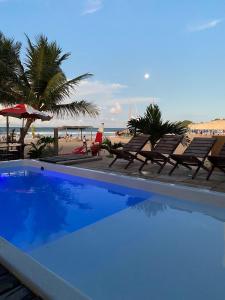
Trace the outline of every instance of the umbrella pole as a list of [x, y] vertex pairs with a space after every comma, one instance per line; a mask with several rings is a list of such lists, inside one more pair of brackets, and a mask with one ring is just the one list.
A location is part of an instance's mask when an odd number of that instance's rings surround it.
[[6, 132], [7, 138], [6, 136], [7, 145], [9, 142], [9, 118], [10, 117], [6, 116]]

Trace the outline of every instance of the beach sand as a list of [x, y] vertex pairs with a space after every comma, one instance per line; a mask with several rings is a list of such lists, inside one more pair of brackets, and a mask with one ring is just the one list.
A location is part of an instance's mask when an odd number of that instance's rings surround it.
[[[65, 154], [72, 153], [72, 151], [74, 148], [82, 146], [82, 142], [80, 139], [76, 139], [66, 140], [64, 138], [59, 140], [59, 153], [61, 154]], [[112, 137], [108, 137], [112, 142], [113, 143], [117, 143], [121, 142], [121, 143], [125, 144], [129, 141], [131, 137], [119, 136], [110, 136]], [[183, 153], [186, 147], [185, 145], [180, 144], [177, 148], [175, 152], [176, 153], [178, 154]], [[212, 136], [206, 135], [208, 136], [193, 134], [189, 134], [188, 136], [191, 141], [194, 137], [206, 137], [208, 138]], [[91, 141], [91, 139], [87, 137], [88, 139], [87, 144], [89, 149], [93, 141]], [[145, 146], [144, 150], [150, 150], [150, 145], [149, 143]], [[108, 152], [106, 151], [102, 151], [102, 155], [106, 154], [107, 156]]]
[[[61, 138], [63, 139], [59, 139], [59, 153], [62, 154], [72, 153], [72, 151], [74, 148], [82, 146], [83, 143], [82, 142], [80, 139], [76, 139], [76, 138], [65, 140], [67, 139]], [[128, 137], [108, 137], [113, 143], [117, 143], [119, 142], [124, 143], [124, 144], [128, 142], [130, 138]], [[92, 144], [93, 141], [94, 143], [94, 140], [91, 141], [90, 137], [87, 137], [87, 145], [89, 149]]]
[[[81, 138], [76, 138], [72, 137], [74, 138], [60, 138], [59, 141], [59, 153], [60, 155], [67, 154], [71, 154], [74, 149], [74, 148], [81, 147], [83, 144], [82, 140], [79, 139]], [[106, 138], [109, 138], [113, 143], [117, 143], [120, 142], [125, 144], [129, 141], [130, 137], [118, 137], [113, 136], [109, 137]], [[38, 139], [33, 139], [29, 137], [30, 138], [26, 138], [25, 143], [29, 145], [27, 146], [25, 149], [25, 155], [26, 157], [30, 147], [31, 146], [28, 146], [32, 143], [36, 143]], [[90, 148], [90, 147], [94, 141], [94, 137], [92, 141], [90, 136], [86, 136], [87, 140], [87, 146], [89, 150]], [[101, 151], [104, 156], [104, 154], [108, 155], [107, 151]]]
[[219, 120], [214, 120], [209, 122], [193, 123], [189, 125], [189, 128], [193, 130], [222, 130], [220, 131], [225, 130], [225, 120], [223, 119], [217, 119]]
[[[59, 153], [60, 155], [67, 154], [71, 154], [74, 148], [80, 147], [84, 144], [83, 143], [79, 138], [70, 138], [68, 139], [63, 138], [59, 139]], [[131, 137], [123, 136], [109, 136], [111, 137], [107, 137], [114, 143], [118, 143], [120, 142], [124, 144], [125, 144], [129, 141]], [[213, 136], [210, 135], [196, 134], [189, 134], [188, 136], [191, 141], [194, 137], [205, 137], [209, 138]], [[179, 154], [183, 153], [186, 147], [185, 145], [180, 144], [177, 148], [175, 152], [175, 153]], [[86, 136], [87, 140], [87, 146], [89, 150], [91, 148], [90, 147], [94, 141], [94, 140], [95, 139], [91, 140], [90, 136]], [[225, 141], [225, 136], [220, 136], [222, 137], [217, 137], [219, 141], [218, 143], [219, 147], [220, 148]], [[37, 139], [33, 139], [29, 138], [30, 139], [26, 139], [26, 143], [30, 144], [32, 142], [36, 143]], [[101, 153], [102, 156], [106, 156], [109, 154], [106, 150], [102, 150]], [[150, 145], [149, 143], [145, 146], [144, 150], [150, 150]], [[214, 150], [214, 154], [218, 154], [218, 147], [214, 147], [215, 151]], [[27, 156], [26, 154], [29, 150], [29, 146], [27, 146], [25, 150], [25, 156]]]

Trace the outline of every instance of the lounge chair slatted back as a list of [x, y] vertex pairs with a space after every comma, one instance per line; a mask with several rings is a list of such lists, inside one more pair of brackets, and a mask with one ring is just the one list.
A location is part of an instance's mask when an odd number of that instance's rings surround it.
[[219, 156], [221, 156], [225, 157], [225, 143], [224, 143], [219, 153]]
[[208, 159], [211, 163], [211, 169], [210, 169], [207, 177], [207, 181], [210, 178], [215, 168], [217, 168], [221, 171], [225, 173], [225, 142], [220, 150], [218, 155], [213, 155], [208, 157]]
[[131, 138], [131, 139], [127, 144], [123, 146], [123, 149], [113, 149], [112, 148], [111, 153], [117, 156], [113, 160], [109, 165], [110, 168], [115, 162], [118, 158], [128, 160], [128, 164], [124, 167], [126, 168], [135, 160], [137, 160], [143, 162], [138, 156], [138, 155], [143, 148], [147, 143], [149, 140], [150, 135], [138, 135]]
[[156, 145], [153, 150], [154, 151], [164, 154], [170, 154], [174, 152], [174, 151], [177, 147], [180, 142], [182, 137], [177, 135], [166, 135], [162, 137]]
[[197, 167], [193, 175], [192, 174], [192, 179], [194, 179], [201, 167], [202, 168], [207, 171], [209, 171], [209, 170], [204, 164], [204, 162], [216, 141], [216, 138], [194, 138], [183, 154], [172, 154], [171, 157], [176, 163], [174, 167], [170, 171], [169, 175], [171, 175], [178, 166], [178, 165], [182, 165], [187, 168], [191, 170], [192, 170], [191, 166], [195, 166]]
[[200, 158], [204, 158], [208, 155], [212, 148], [216, 140], [216, 138], [194, 138], [190, 144], [184, 152], [184, 155], [191, 155], [196, 156]]
[[149, 138], [149, 136], [145, 135], [140, 135], [133, 137], [127, 144], [123, 146], [123, 151], [136, 152], [140, 151], [144, 146], [147, 142]]
[[175, 135], [164, 135], [157, 143], [152, 151], [141, 151], [140, 153], [144, 158], [145, 156], [145, 160], [139, 169], [140, 172], [149, 160], [150, 162], [155, 163], [160, 166], [158, 173], [160, 173], [167, 163], [174, 165], [174, 164], [170, 159], [170, 155], [174, 152], [181, 141], [182, 137], [183, 136]]

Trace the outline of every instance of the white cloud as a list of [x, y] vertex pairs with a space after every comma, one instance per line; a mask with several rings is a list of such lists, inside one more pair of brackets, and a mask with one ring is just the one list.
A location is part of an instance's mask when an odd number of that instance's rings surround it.
[[82, 81], [78, 88], [78, 92], [77, 93], [78, 97], [87, 97], [91, 96], [94, 97], [99, 96], [108, 98], [112, 98], [112, 96], [116, 93], [120, 92], [124, 89], [128, 87], [127, 86], [119, 83], [106, 83], [99, 81], [85, 80], [83, 81]]
[[86, 0], [85, 8], [82, 14], [83, 15], [92, 14], [100, 10], [103, 6], [103, 0]]
[[[106, 127], [120, 127], [125, 125], [129, 116], [130, 111], [136, 115], [142, 114], [145, 107], [151, 103], [160, 101], [158, 98], [149, 96], [127, 96], [129, 90], [127, 86], [121, 83], [115, 82], [105, 82], [97, 80], [84, 80], [72, 93], [69, 101], [81, 100], [85, 100], [95, 103], [100, 109], [100, 115], [96, 119], [80, 116], [76, 118], [66, 117], [63, 119], [58, 119], [54, 118], [49, 122], [36, 121], [34, 126], [51, 126], [76, 125], [92, 125], [98, 127], [101, 122], [104, 122]], [[14, 118], [10, 118], [10, 122], [11, 126], [21, 126], [22, 121]], [[5, 118], [0, 116], [0, 125], [5, 126]]]
[[119, 102], [115, 102], [114, 106], [111, 107], [110, 112], [112, 114], [118, 114], [122, 112], [122, 108], [120, 103]]
[[128, 86], [117, 82], [107, 83], [102, 81], [96, 80], [84, 80], [79, 86], [70, 97], [70, 101], [83, 99], [95, 103], [100, 109], [100, 115], [95, 119], [87, 117], [82, 118], [82, 120], [78, 119], [66, 118], [66, 120], [58, 120], [54, 122], [61, 125], [70, 124], [78, 124], [78, 120], [80, 120], [79, 124], [88, 125], [86, 124], [97, 126], [103, 121], [107, 127], [116, 127], [125, 126], [129, 115], [130, 110], [137, 115], [142, 113], [146, 106], [152, 103], [157, 103], [159, 100], [159, 98], [150, 96], [132, 96], [130, 97], [122, 95], [128, 92]]
[[[120, 98], [114, 98], [112, 101], [112, 105], [109, 110], [105, 109], [103, 113], [107, 115], [108, 111], [112, 114], [114, 115], [118, 115], [121, 117], [122, 115], [128, 118], [129, 117], [138, 117], [142, 112], [142, 106], [146, 107], [150, 104], [159, 102], [159, 98], [153, 97], [122, 97]], [[122, 113], [125, 112], [125, 115]]]
[[188, 26], [188, 31], [193, 32], [195, 32], [207, 30], [213, 28], [217, 26], [221, 23], [222, 23], [223, 20], [221, 19], [215, 19], [204, 23], [193, 25]]
[[137, 105], [143, 103], [150, 104], [159, 102], [159, 98], [150, 96], [148, 97], [143, 97], [139, 96], [141, 97], [128, 97], [114, 98], [114, 101], [116, 101], [120, 103], [122, 105], [126, 105], [130, 104], [135, 105], [135, 104]]

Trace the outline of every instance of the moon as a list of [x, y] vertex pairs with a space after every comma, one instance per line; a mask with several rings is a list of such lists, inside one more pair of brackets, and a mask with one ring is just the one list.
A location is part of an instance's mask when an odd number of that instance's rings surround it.
[[144, 79], [147, 80], [151, 77], [150, 76], [149, 73], [145, 73], [144, 75]]

